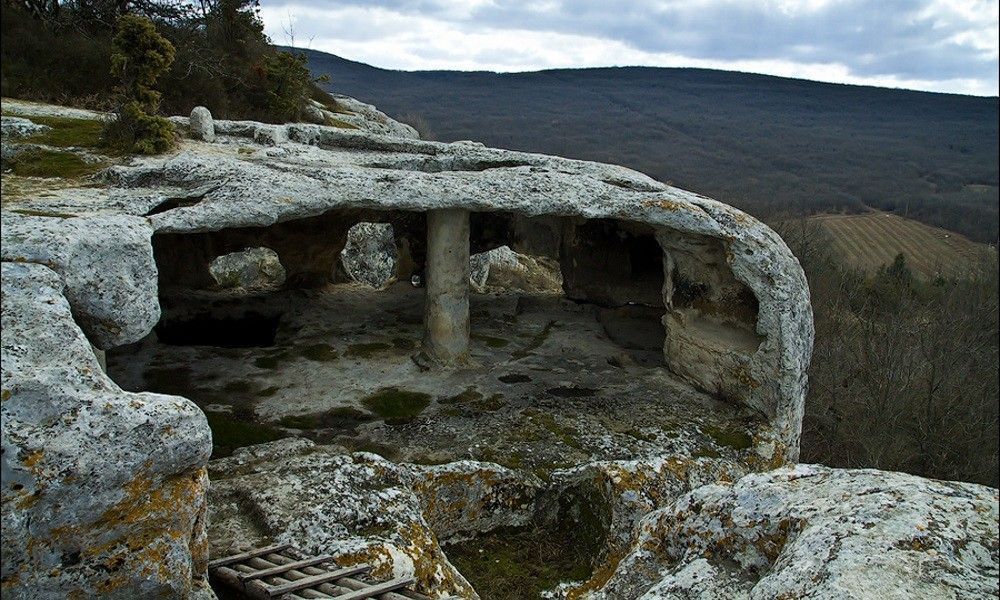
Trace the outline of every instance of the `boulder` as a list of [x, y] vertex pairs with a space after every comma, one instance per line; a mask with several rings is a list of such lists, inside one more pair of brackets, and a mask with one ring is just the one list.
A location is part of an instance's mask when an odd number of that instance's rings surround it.
[[202, 587], [208, 558], [205, 512], [208, 482], [205, 466], [211, 450], [211, 436], [204, 414], [188, 399], [156, 394], [123, 392], [103, 372], [89, 342], [75, 322], [60, 275], [42, 264], [2, 263], [2, 505], [2, 577], [4, 598], [23, 599], [82, 597], [135, 598], [183, 597]]
[[119, 214], [69, 218], [27, 215], [5, 210], [2, 214], [3, 243], [0, 252], [3, 261], [41, 263], [58, 272], [65, 284], [65, 295], [80, 326], [93, 344], [102, 349], [133, 342], [145, 336], [159, 320], [160, 310], [157, 292], [157, 271], [150, 240], [153, 231], [146, 218]]
[[236, 288], [248, 290], [262, 290], [279, 288], [284, 283], [286, 275], [285, 271], [276, 252], [268, 248], [262, 247], [256, 247], [237, 252], [229, 253], [218, 257], [210, 263], [209, 272], [221, 288]]
[[475, 291], [482, 293], [492, 290], [509, 291], [517, 291], [529, 293], [562, 293], [562, 280], [557, 261], [543, 257], [533, 257], [515, 252], [507, 246], [501, 246], [485, 252], [475, 254], [470, 257], [470, 283]]
[[812, 465], [798, 465], [764, 473], [750, 474], [731, 484], [707, 484], [643, 518], [631, 548], [604, 585], [595, 586], [591, 598], [681, 599], [686, 598], [827, 598], [831, 599], [996, 598], [998, 593], [998, 491], [981, 485], [930, 480], [905, 474], [868, 470], [844, 470]]
[[362, 222], [354, 225], [348, 230], [346, 242], [340, 256], [341, 263], [345, 271], [351, 279], [377, 289], [385, 288], [395, 280], [398, 253], [392, 225], [387, 223], [374, 223]]
[[216, 134], [213, 118], [209, 110], [205, 107], [201, 106], [196, 106], [191, 112], [188, 124], [192, 138], [203, 141], [210, 142], [214, 142]]

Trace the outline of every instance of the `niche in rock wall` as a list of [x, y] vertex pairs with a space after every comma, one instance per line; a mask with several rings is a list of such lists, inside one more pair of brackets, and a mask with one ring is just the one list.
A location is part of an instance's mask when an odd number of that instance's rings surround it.
[[748, 287], [736, 279], [726, 258], [726, 249], [720, 239], [662, 231], [658, 237], [665, 253], [666, 267], [671, 277], [664, 293], [667, 312], [663, 319], [666, 336], [664, 355], [667, 366], [674, 372], [700, 388], [736, 401], [745, 401], [752, 392], [752, 388], [761, 384], [748, 375], [755, 355], [765, 338], [757, 333], [758, 299]]
[[212, 265], [219, 257], [262, 247], [274, 252], [284, 272], [283, 288], [318, 287], [335, 281], [340, 268], [340, 258], [352, 227], [361, 222], [391, 224], [398, 255], [395, 277], [408, 279], [411, 274], [422, 272], [426, 251], [426, 218], [423, 213], [400, 211], [383, 211], [348, 209], [329, 211], [321, 215], [287, 221], [263, 227], [228, 228], [217, 231], [188, 233], [161, 233], [153, 236], [154, 255], [158, 266], [160, 291], [165, 293], [174, 288], [211, 289], [219, 287], [220, 281], [212, 274]]
[[618, 307], [636, 304], [657, 307], [663, 307], [663, 254], [652, 227], [641, 224], [610, 219], [567, 220], [563, 224], [560, 261], [566, 296], [575, 300], [588, 302], [607, 307]]

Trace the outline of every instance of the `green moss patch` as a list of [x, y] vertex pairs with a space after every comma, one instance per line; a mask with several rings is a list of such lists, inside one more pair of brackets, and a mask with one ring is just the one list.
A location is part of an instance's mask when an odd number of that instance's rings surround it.
[[557, 322], [555, 321], [549, 321], [541, 331], [531, 337], [530, 341], [523, 347], [515, 351], [511, 355], [512, 359], [516, 360], [522, 358], [532, 355], [536, 349], [540, 347], [549, 337], [553, 328]]
[[431, 397], [429, 394], [404, 390], [394, 387], [385, 387], [363, 399], [363, 404], [370, 410], [381, 417], [387, 424], [403, 424], [411, 421], [417, 416], [429, 405]]
[[392, 344], [396, 349], [404, 351], [410, 351], [416, 349], [416, 343], [413, 339], [399, 336], [401, 337], [394, 337], [392, 340]]
[[732, 427], [703, 426], [702, 430], [705, 434], [712, 438], [718, 445], [728, 447], [738, 451], [746, 450], [752, 446], [753, 442], [752, 437], [743, 430]]
[[442, 404], [455, 404], [466, 403], [479, 400], [484, 396], [474, 387], [470, 386], [460, 393], [437, 401]]
[[491, 348], [498, 349], [505, 347], [510, 344], [510, 340], [503, 338], [480, 334], [473, 334], [471, 337], [476, 340], [482, 342], [487, 346]]
[[529, 376], [519, 373], [512, 373], [510, 374], [506, 374], [499, 377], [498, 376], [498, 380], [504, 383], [510, 384], [523, 383], [531, 382], [531, 378]]
[[346, 357], [366, 358], [370, 358], [375, 355], [388, 351], [393, 347], [388, 344], [383, 342], [372, 342], [368, 343], [362, 343], [349, 345], [345, 353]]
[[280, 426], [303, 430], [328, 429], [352, 429], [358, 425], [372, 420], [371, 416], [357, 409], [350, 407], [338, 407], [325, 412], [303, 415], [295, 415], [283, 417], [279, 421]]
[[472, 402], [471, 406], [478, 410], [486, 411], [490, 411], [490, 412], [498, 410], [503, 407], [506, 403], [502, 395], [498, 393], [499, 394], [494, 394], [486, 398], [482, 398]]
[[558, 397], [569, 398], [574, 398], [591, 397], [597, 394], [597, 390], [591, 388], [571, 386], [562, 386], [558, 387], [547, 389], [547, 393]]
[[580, 581], [588, 579], [592, 572], [592, 557], [580, 551], [573, 531], [560, 532], [549, 529], [521, 529], [505, 528], [462, 542], [446, 546], [445, 551], [449, 559], [483, 598], [502, 598], [512, 600], [534, 600], [541, 597], [542, 592], [553, 588], [563, 581]]
[[253, 363], [255, 367], [262, 369], [271, 370], [278, 369], [282, 361], [288, 358], [288, 353], [285, 351], [270, 354], [256, 358]]
[[328, 362], [338, 359], [338, 353], [331, 345], [324, 343], [316, 343], [298, 347], [297, 351], [300, 356], [309, 360], [317, 362]]
[[212, 458], [218, 458], [231, 455], [233, 451], [237, 448], [273, 441], [282, 438], [283, 434], [278, 430], [270, 426], [241, 419], [237, 416], [229, 413], [217, 412], [206, 412], [208, 423], [212, 431], [213, 441], [213, 451]]
[[26, 177], [61, 178], [72, 178], [85, 176], [96, 172], [106, 165], [99, 163], [88, 163], [78, 156], [70, 152], [37, 148], [28, 148], [18, 153], [5, 162], [15, 175]]

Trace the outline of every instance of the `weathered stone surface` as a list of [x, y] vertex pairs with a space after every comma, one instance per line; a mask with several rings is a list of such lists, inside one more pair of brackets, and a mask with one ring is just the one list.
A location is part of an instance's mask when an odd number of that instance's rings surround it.
[[766, 473], [750, 474], [730, 485], [704, 485], [662, 509], [650, 513], [642, 521], [631, 550], [595, 598], [825, 598], [995, 598], [998, 593], [998, 491], [981, 485], [929, 480], [905, 474], [866, 470], [842, 470], [810, 465], [799, 465]]
[[[413, 490], [413, 476], [408, 469], [370, 453], [343, 454], [332, 448], [284, 440], [246, 450], [238, 450], [232, 457], [212, 462], [211, 538], [215, 555], [225, 555], [268, 540], [290, 543], [308, 553], [333, 555], [340, 565], [367, 563], [373, 566], [373, 575], [383, 578], [414, 575], [418, 580], [418, 588], [435, 596], [453, 593], [465, 597], [477, 597], [467, 582], [449, 563], [422, 511], [426, 503], [435, 504], [433, 499], [422, 501]], [[420, 478], [425, 494], [434, 480], [446, 479], [441, 472]], [[456, 515], [455, 510], [438, 514]], [[475, 478], [465, 478], [466, 482], [475, 483]], [[442, 493], [441, 503], [448, 497]]]
[[419, 135], [414, 128], [409, 125], [396, 121], [373, 106], [347, 96], [339, 95], [335, 97], [337, 104], [337, 113], [323, 108], [324, 116], [341, 121], [370, 133], [415, 139], [419, 139]]
[[5, 211], [2, 215], [3, 242], [0, 252], [3, 261], [37, 263], [47, 265], [61, 275], [66, 287], [65, 294], [81, 327], [95, 346], [103, 349], [136, 341], [148, 333], [160, 318], [155, 264], [150, 241], [152, 229], [145, 218], [122, 215], [69, 218], [31, 216]]
[[353, 226], [348, 230], [346, 243], [340, 255], [341, 263], [345, 271], [353, 280], [378, 289], [384, 288], [395, 280], [398, 254], [392, 225], [387, 223], [372, 223], [362, 222]]
[[[797, 454], [803, 402], [813, 334], [808, 289], [800, 267], [780, 238], [762, 223], [724, 204], [678, 189], [620, 167], [461, 144], [444, 144], [306, 124], [278, 126], [218, 121], [216, 127], [230, 135], [280, 144], [281, 154], [260, 159], [256, 154], [214, 152], [205, 155], [193, 147], [172, 157], [140, 159], [134, 166], [114, 168], [109, 179], [119, 186], [159, 184], [190, 187], [223, 182], [196, 204], [152, 215], [151, 222], [158, 233], [193, 233], [235, 228], [262, 227], [339, 210], [426, 211], [452, 208], [532, 217], [543, 216], [640, 224], [650, 235], [648, 242], [662, 253], [662, 295], [653, 290], [642, 301], [662, 305], [667, 318], [680, 324], [671, 328], [663, 350], [669, 366], [691, 383], [763, 412], [782, 433], [781, 455], [793, 460]], [[724, 271], [718, 280], [722, 287], [675, 299], [682, 287], [673, 281], [675, 266], [682, 277], [696, 273], [698, 264]], [[710, 367], [705, 373], [679, 368], [687, 356], [705, 361]], [[717, 322], [737, 319], [737, 328], [715, 335]], [[706, 245], [706, 252], [684, 253], [692, 243]], [[711, 344], [700, 343], [702, 333], [713, 334]], [[695, 281], [695, 292], [712, 283]], [[581, 254], [564, 257], [564, 261], [578, 260]]]
[[48, 126], [35, 123], [27, 118], [8, 116], [2, 116], [0, 119], [0, 135], [4, 140], [9, 139], [19, 139], [40, 133], [50, 129]]
[[189, 125], [191, 136], [195, 139], [210, 142], [215, 142], [215, 130], [213, 118], [209, 110], [205, 107], [201, 106], [196, 106], [191, 112], [189, 119]]
[[285, 281], [286, 273], [276, 252], [268, 248], [258, 247], [223, 255], [216, 258], [209, 266], [210, 273], [221, 288], [241, 288], [249, 290], [260, 289], [272, 289], [280, 287]]
[[3, 263], [2, 268], [2, 546], [2, 581], [4, 598], [50, 598], [85, 597], [136, 598], [183, 597], [204, 573], [207, 562], [205, 523], [207, 477], [204, 466], [211, 450], [210, 433], [203, 413], [187, 399], [155, 394], [123, 393], [102, 371], [88, 341], [74, 321], [59, 275], [44, 265]]
[[485, 252], [475, 254], [470, 257], [470, 282], [474, 290], [480, 293], [496, 290], [518, 291], [537, 293], [561, 293], [562, 283], [558, 265], [554, 260], [541, 257], [533, 257], [515, 252], [507, 246], [501, 246]]

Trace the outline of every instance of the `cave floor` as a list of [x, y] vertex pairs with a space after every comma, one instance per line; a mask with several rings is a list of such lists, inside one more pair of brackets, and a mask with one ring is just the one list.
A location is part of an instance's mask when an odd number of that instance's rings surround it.
[[[693, 389], [662, 366], [662, 326], [654, 316], [627, 308], [610, 312], [555, 296], [511, 293], [471, 295], [472, 365], [461, 369], [421, 371], [411, 358], [419, 348], [422, 333], [423, 289], [399, 282], [382, 291], [355, 284], [332, 285], [320, 290], [288, 291], [234, 298], [201, 292], [164, 298], [164, 323], [210, 312], [215, 318], [246, 314], [279, 315], [273, 345], [253, 348], [166, 344], [153, 334], [138, 343], [108, 352], [108, 373], [126, 390], [178, 394], [192, 399], [205, 410], [214, 433], [215, 456], [224, 456], [237, 447], [293, 436], [380, 454], [394, 461], [440, 463], [464, 459], [486, 460], [539, 474], [596, 460], [632, 459], [669, 454], [734, 458], [751, 447], [753, 436], [768, 426], [748, 411]], [[245, 338], [251, 325], [234, 321], [229, 328]], [[203, 321], [191, 327], [207, 329]]]

